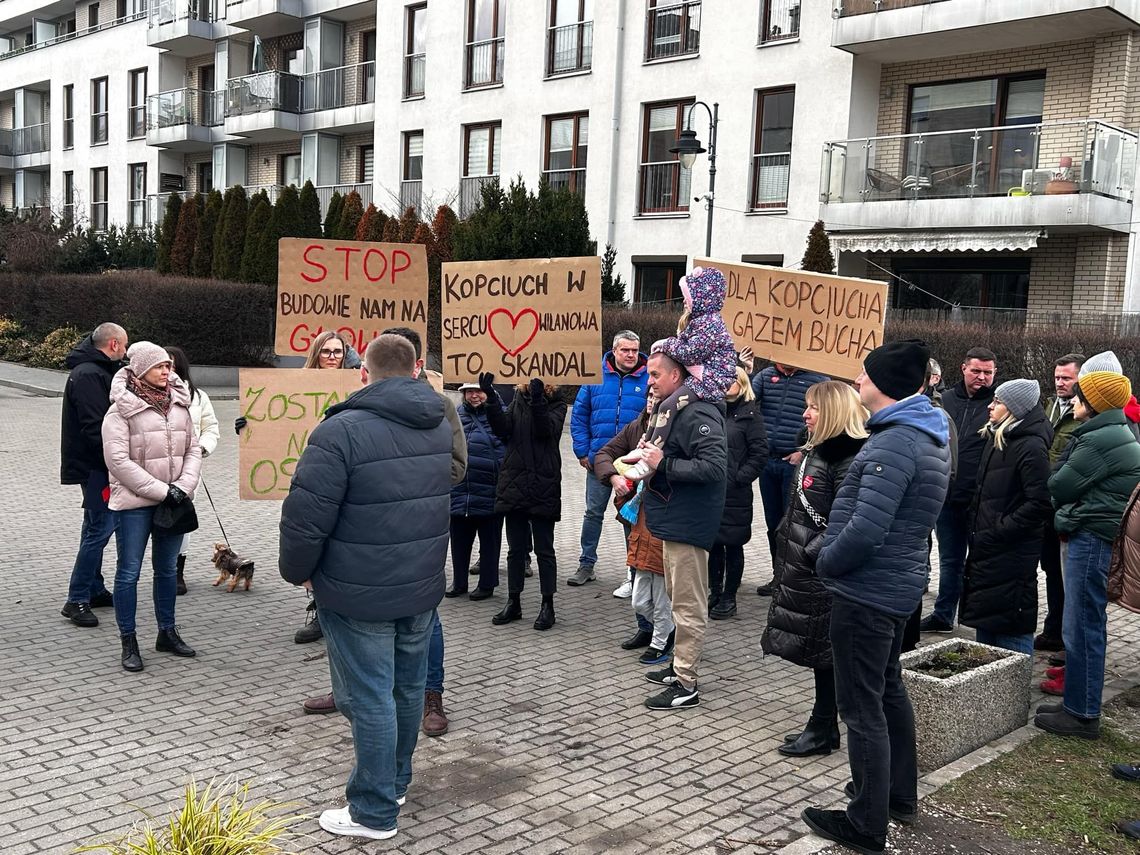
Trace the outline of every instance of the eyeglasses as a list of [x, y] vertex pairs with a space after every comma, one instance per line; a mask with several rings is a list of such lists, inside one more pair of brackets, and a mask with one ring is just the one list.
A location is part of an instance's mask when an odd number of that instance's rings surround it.
[[323, 349], [319, 351], [319, 357], [327, 359], [343, 357], [344, 353], [342, 349], [333, 350], [327, 349]]

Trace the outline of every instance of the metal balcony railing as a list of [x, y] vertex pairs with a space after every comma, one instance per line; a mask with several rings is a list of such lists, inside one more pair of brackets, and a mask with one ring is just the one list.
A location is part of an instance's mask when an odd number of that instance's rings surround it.
[[798, 38], [800, 29], [801, 5], [801, 0], [764, 0], [762, 7], [762, 15], [759, 42], [763, 44]]
[[149, 0], [147, 16], [149, 29], [180, 20], [194, 20], [204, 22], [211, 22], [225, 19], [225, 3], [218, 0]]
[[1060, 122], [990, 127], [826, 142], [821, 167], [821, 200], [828, 203], [890, 200], [1079, 193], [1091, 193], [1131, 202], [1136, 175], [1137, 135], [1099, 120], [1077, 120]]
[[691, 170], [683, 168], [678, 160], [664, 162], [646, 163], [640, 166], [639, 214], [687, 212], [689, 208], [689, 190], [691, 179]]
[[328, 185], [320, 185], [315, 187], [319, 202], [322, 218], [327, 211], [329, 203], [334, 192], [339, 194], [343, 197], [354, 191], [360, 196], [362, 204], [365, 208], [373, 202], [373, 186], [370, 182], [366, 183]]
[[688, 0], [669, 5], [659, 5], [647, 10], [647, 30], [646, 61], [698, 53], [699, 47], [701, 5], [700, 0]]
[[149, 96], [147, 100], [147, 130], [151, 131], [174, 127], [187, 126], [213, 127], [222, 124], [224, 117], [224, 91], [209, 91], [190, 88], [183, 88]]
[[505, 38], [500, 38], [471, 43], [466, 46], [465, 88], [503, 84]]
[[301, 112], [311, 112], [375, 102], [376, 88], [376, 62], [365, 62], [306, 74], [301, 77]]
[[787, 208], [791, 152], [758, 154], [753, 156], [751, 206], [752, 210], [783, 210]]
[[548, 34], [547, 67], [546, 72], [547, 76], [576, 72], [590, 69], [592, 62], [592, 39], [593, 21], [586, 21], [559, 27], [549, 27]]
[[924, 5], [940, 2], [945, 2], [945, 0], [838, 0], [836, 7], [840, 17], [845, 17]]
[[268, 200], [271, 204], [275, 203], [281, 192], [284, 188], [284, 185], [276, 184], [259, 184], [257, 185], [245, 185], [244, 188], [248, 199], [264, 190], [268, 196]]
[[487, 176], [479, 176], [465, 177], [461, 179], [459, 199], [459, 218], [465, 218], [471, 215], [477, 208], [481, 202], [483, 185], [491, 183], [498, 183], [499, 175], [489, 175]]
[[144, 10], [139, 12], [90, 27], [78, 28], [72, 32], [62, 34], [30, 45], [22, 46], [8, 52], [0, 53], [0, 61], [26, 53], [69, 41], [114, 27], [143, 19], [148, 13]]
[[566, 189], [579, 194], [584, 194], [586, 178], [586, 168], [574, 168], [565, 170], [547, 170], [543, 174], [549, 185], [553, 189]]
[[225, 108], [225, 117], [252, 115], [269, 111], [302, 112], [302, 76], [276, 71], [266, 71], [228, 80], [226, 85]]
[[405, 211], [409, 208], [413, 208], [419, 213], [421, 213], [422, 198], [422, 180], [403, 180], [400, 185], [400, 203], [401, 213]]
[[405, 55], [404, 98], [410, 98], [423, 96], [425, 92], [426, 62], [426, 53]]
[[16, 155], [24, 155], [49, 151], [50, 147], [50, 126], [48, 122], [39, 124], [12, 129], [11, 154]]
[[13, 155], [12, 146], [12, 142], [13, 130], [5, 128], [0, 128], [0, 155], [9, 156]]

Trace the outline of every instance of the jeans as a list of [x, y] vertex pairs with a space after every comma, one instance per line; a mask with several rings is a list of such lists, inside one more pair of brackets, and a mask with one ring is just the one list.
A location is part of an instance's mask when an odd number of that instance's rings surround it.
[[744, 570], [744, 553], [742, 545], [714, 543], [709, 555], [709, 594], [718, 596], [722, 594], [735, 596], [739, 588]]
[[976, 632], [976, 642], [1001, 648], [1033, 656], [1033, 634], [1013, 635], [997, 633], [979, 628]]
[[917, 765], [914, 713], [902, 682], [899, 658], [906, 618], [888, 615], [836, 595], [833, 599], [830, 629], [839, 713], [848, 727], [848, 753], [855, 793], [847, 808], [847, 817], [858, 832], [880, 839], [886, 838], [889, 804], [909, 808], [917, 805]]
[[394, 828], [399, 810], [396, 800], [406, 793], [412, 777], [411, 762], [422, 718], [429, 643], [435, 622], [435, 609], [392, 620], [371, 622], [350, 619], [318, 605], [319, 619], [325, 636], [332, 686], [337, 706], [350, 723], [356, 760], [345, 787], [351, 819], [367, 827], [384, 830]]
[[774, 455], [769, 458], [760, 476], [759, 482], [770, 550], [774, 561], [776, 552], [776, 531], [785, 513], [790, 490], [796, 470], [795, 466]]
[[545, 597], [552, 597], [557, 589], [557, 567], [554, 543], [554, 519], [533, 516], [521, 511], [513, 511], [506, 514], [505, 528], [508, 546], [507, 566], [508, 574], [508, 590], [511, 595], [521, 594], [524, 588], [526, 559], [533, 548], [538, 566], [541, 594]]
[[1111, 544], [1084, 530], [1070, 536], [1064, 565], [1065, 601], [1063, 625], [1063, 638], [1066, 654], [1065, 668], [1064, 709], [1074, 716], [1087, 719], [1100, 717], [1107, 635], [1107, 574], [1111, 556]]
[[1061, 555], [1061, 545], [1051, 519], [1046, 525], [1040, 564], [1046, 580], [1047, 612], [1044, 621], [1042, 634], [1051, 639], [1058, 639], [1062, 638], [1065, 597], [1065, 591]]
[[118, 561], [114, 584], [114, 604], [116, 620], [121, 635], [135, 634], [136, 628], [137, 585], [148, 540], [151, 540], [151, 559], [153, 574], [153, 597], [156, 621], [160, 631], [175, 627], [176, 575], [176, 562], [183, 535], [164, 535], [152, 534], [152, 522], [156, 506], [118, 511], [117, 547]]
[[592, 471], [586, 471], [585, 508], [580, 540], [581, 550], [579, 560], [580, 565], [594, 566], [598, 560], [597, 551], [605, 514], [607, 510], [613, 487], [608, 483], [603, 484], [595, 477]]
[[103, 497], [103, 491], [108, 485], [107, 472], [91, 472], [86, 484], [82, 485], [84, 514], [79, 548], [70, 578], [67, 602], [89, 603], [92, 596], [107, 591], [102, 572], [102, 560], [106, 545], [117, 526], [118, 513], [109, 509]]
[[444, 683], [444, 657], [445, 651], [442, 624], [436, 610], [428, 650], [428, 659], [425, 690], [442, 694]]
[[460, 591], [467, 590], [472, 548], [475, 538], [479, 537], [479, 576], [478, 587], [484, 590], [493, 590], [499, 583], [499, 562], [501, 550], [503, 516], [499, 514], [485, 516], [452, 516], [450, 525], [451, 549], [453, 572], [453, 589]]
[[963, 584], [963, 575], [968, 546], [969, 507], [945, 504], [936, 522], [936, 531], [939, 547], [940, 564], [939, 575], [939, 588], [932, 614], [952, 626], [955, 622]]

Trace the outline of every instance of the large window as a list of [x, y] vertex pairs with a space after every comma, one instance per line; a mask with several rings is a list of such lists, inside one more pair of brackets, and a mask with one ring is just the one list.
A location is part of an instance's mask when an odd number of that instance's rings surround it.
[[646, 61], [699, 53], [701, 4], [700, 0], [648, 0], [647, 21]]
[[74, 209], [75, 201], [74, 172], [66, 170], [63, 174], [64, 200], [63, 207], [63, 216], [65, 223], [68, 228], [74, 224], [75, 213]]
[[427, 9], [426, 4], [407, 8], [406, 28], [404, 98], [422, 97], [425, 92], [426, 60], [426, 25]]
[[639, 213], [687, 212], [689, 208], [689, 195], [691, 180], [691, 170], [683, 168], [676, 154], [669, 151], [676, 143], [691, 101], [646, 105], [644, 116], [643, 139], [640, 175]]
[[548, 117], [545, 138], [544, 175], [552, 188], [568, 188], [573, 192], [584, 193], [585, 187], [588, 141], [589, 118], [587, 113]]
[[128, 165], [128, 225], [137, 228], [142, 228], [146, 226], [146, 163]]
[[197, 181], [198, 193], [207, 194], [213, 190], [213, 166], [211, 161], [204, 161], [197, 164]]
[[894, 274], [917, 287], [911, 288], [897, 284], [892, 288], [894, 308], [906, 309], [946, 310], [953, 304], [968, 308], [1026, 310], [1030, 272], [1030, 260], [1026, 258], [1005, 259], [983, 256], [964, 258], [929, 256], [917, 259], [896, 258], [893, 263]]
[[74, 147], [74, 86], [70, 84], [63, 87], [63, 149], [70, 149]]
[[[401, 174], [400, 195], [401, 211], [406, 211], [409, 207], [419, 211], [422, 199], [423, 157], [424, 138], [422, 130], [404, 132], [401, 156]], [[462, 183], [468, 183], [466, 177]]]
[[787, 208], [794, 107], [794, 87], [757, 92], [755, 147], [752, 168], [753, 182], [750, 207], [754, 210], [783, 210]]
[[484, 124], [466, 126], [464, 130], [465, 137], [463, 173], [460, 195], [460, 216], [465, 217], [475, 210], [481, 200], [481, 189], [484, 184], [498, 180], [500, 165], [501, 139], [501, 123]]
[[299, 187], [302, 185], [301, 177], [302, 161], [302, 157], [299, 152], [281, 155], [280, 159], [279, 178], [279, 183], [283, 186], [293, 185]]
[[128, 118], [128, 137], [133, 139], [145, 136], [146, 128], [146, 122], [145, 109], [147, 93], [147, 68], [129, 71], [129, 96], [130, 100]]
[[679, 303], [682, 298], [679, 281], [686, 273], [685, 259], [677, 261], [665, 260], [658, 260], [635, 262], [635, 292], [634, 299], [636, 303], [667, 305]]
[[799, 38], [801, 7], [801, 0], [761, 0], [761, 17], [759, 39], [761, 44]]
[[108, 78], [102, 77], [91, 80], [91, 144], [105, 144], [108, 140]]
[[465, 86], [469, 88], [499, 84], [503, 83], [504, 44], [506, 0], [468, 0], [468, 36], [467, 40]]
[[589, 70], [592, 64], [592, 12], [593, 0], [551, 0], [550, 25], [548, 35], [546, 72], [547, 76]]
[[107, 167], [91, 169], [91, 188], [90, 192], [91, 200], [90, 220], [92, 229], [98, 232], [106, 231], [108, 224], [107, 186]]

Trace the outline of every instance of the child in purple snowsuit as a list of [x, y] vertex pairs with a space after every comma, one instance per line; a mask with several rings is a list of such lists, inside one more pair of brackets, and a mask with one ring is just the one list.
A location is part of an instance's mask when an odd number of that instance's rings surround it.
[[[715, 268], [696, 268], [680, 281], [686, 310], [679, 323], [677, 335], [654, 343], [651, 353], [662, 352], [687, 368], [688, 376], [678, 390], [659, 404], [649, 423], [645, 441], [663, 449], [676, 413], [694, 399], [716, 402], [724, 400], [727, 390], [736, 379], [737, 357], [734, 344], [721, 315], [727, 289], [724, 275]], [[637, 463], [624, 473], [626, 478], [635, 481], [648, 477], [653, 471], [636, 450], [622, 459], [624, 463]]]

